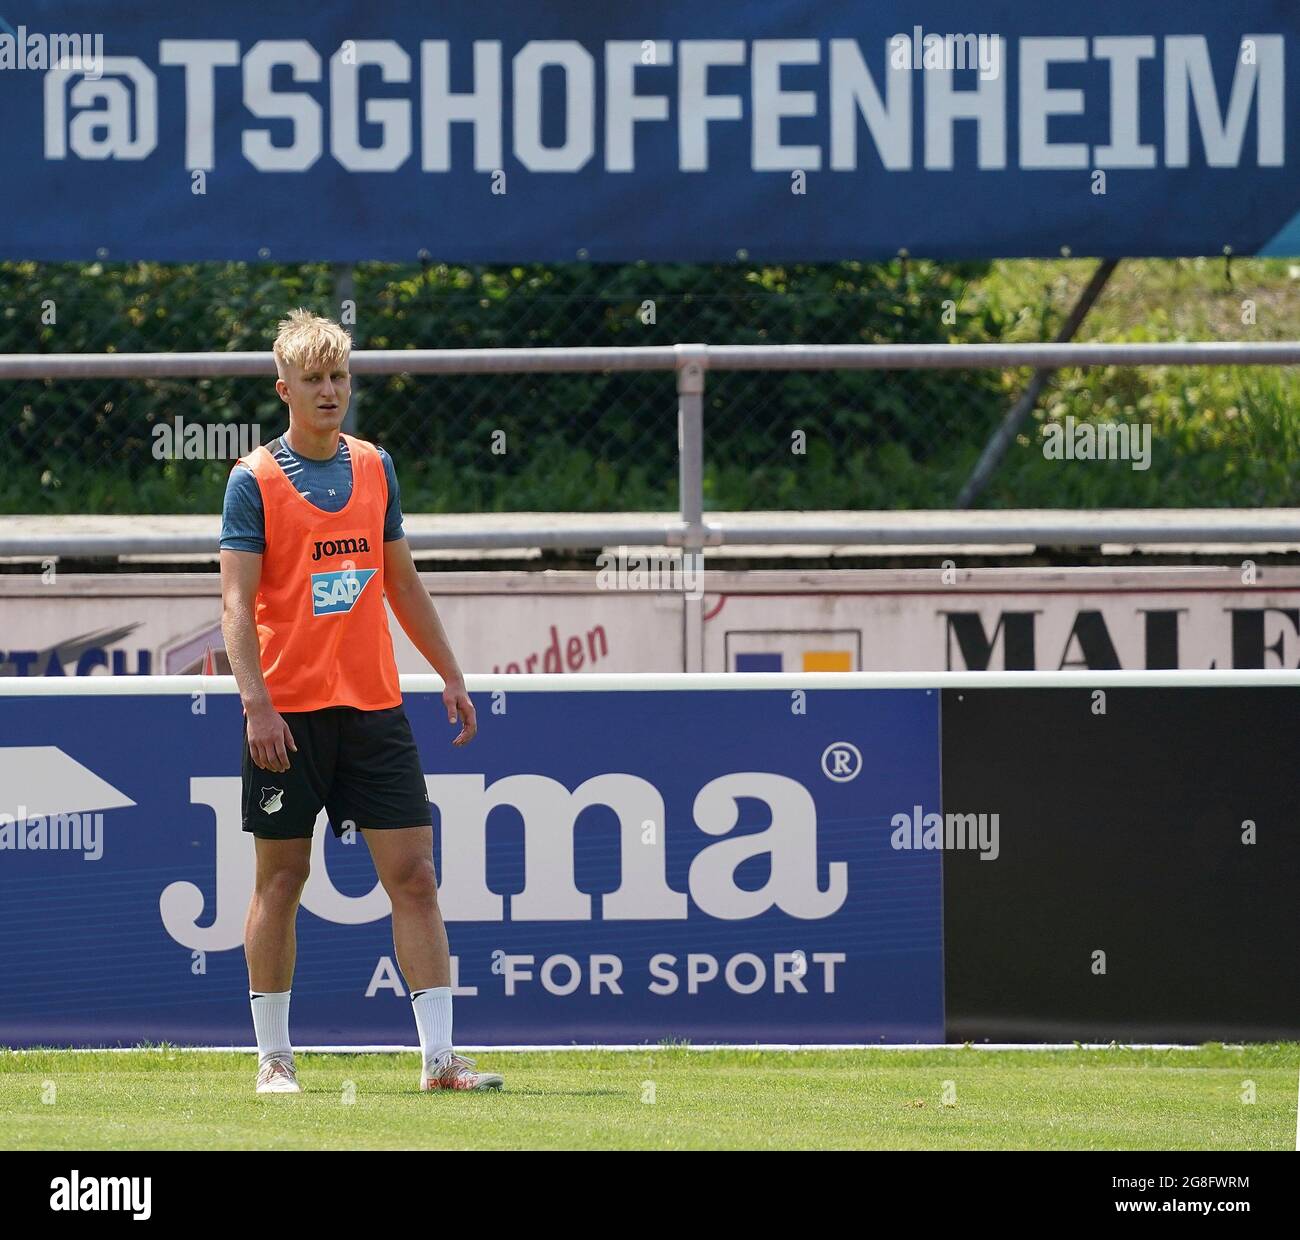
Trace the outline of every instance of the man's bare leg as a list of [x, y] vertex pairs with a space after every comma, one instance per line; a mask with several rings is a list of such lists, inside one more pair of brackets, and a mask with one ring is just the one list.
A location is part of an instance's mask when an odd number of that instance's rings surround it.
[[290, 992], [296, 959], [296, 912], [310, 867], [311, 839], [277, 840], [256, 838], [256, 879], [245, 922], [245, 950], [250, 982], [250, 1002], [259, 1052], [258, 1093], [299, 1092], [288, 1029]]
[[408, 986], [420, 1039], [423, 1062], [420, 1089], [501, 1089], [501, 1075], [475, 1072], [471, 1062], [452, 1052], [452, 1000], [449, 950], [446, 932], [437, 897], [437, 884], [432, 851], [432, 828], [427, 826], [388, 830], [362, 830], [380, 879], [392, 903], [394, 945], [400, 968]]
[[259, 992], [284, 992], [291, 988], [296, 958], [296, 914], [302, 891], [310, 870], [311, 839], [277, 840], [256, 838], [256, 879], [246, 918], [244, 939], [251, 991]]
[[449, 987], [451, 983], [448, 939], [437, 899], [437, 879], [433, 861], [432, 828], [425, 826], [390, 830], [362, 830], [373, 859], [378, 876], [392, 904], [393, 937], [398, 963], [409, 990], [413, 992], [440, 987]]

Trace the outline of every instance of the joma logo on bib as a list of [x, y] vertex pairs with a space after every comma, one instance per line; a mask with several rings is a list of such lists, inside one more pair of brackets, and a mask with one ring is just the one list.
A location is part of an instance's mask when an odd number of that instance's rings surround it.
[[312, 574], [311, 583], [313, 614], [318, 616], [350, 611], [376, 569], [347, 569], [336, 571]]
[[312, 560], [318, 561], [324, 558], [340, 555], [350, 555], [370, 551], [368, 539], [362, 538], [347, 538], [335, 540], [316, 540], [314, 546]]

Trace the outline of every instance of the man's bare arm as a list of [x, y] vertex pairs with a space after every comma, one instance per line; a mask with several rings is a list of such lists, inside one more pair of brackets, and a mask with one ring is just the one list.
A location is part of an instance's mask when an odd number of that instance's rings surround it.
[[385, 569], [385, 594], [398, 621], [412, 642], [447, 685], [442, 696], [451, 723], [460, 718], [463, 728], [452, 744], [459, 746], [472, 741], [477, 729], [475, 709], [465, 689], [464, 678], [433, 602], [420, 580], [406, 539], [402, 538], [384, 543]]
[[250, 753], [255, 764], [264, 769], [281, 772], [289, 769], [288, 752], [297, 750], [287, 723], [274, 709], [261, 668], [259, 643], [254, 616], [254, 605], [262, 567], [262, 554], [222, 548], [220, 555], [222, 590], [222, 632], [228, 658], [239, 689], [247, 720], [247, 731]]

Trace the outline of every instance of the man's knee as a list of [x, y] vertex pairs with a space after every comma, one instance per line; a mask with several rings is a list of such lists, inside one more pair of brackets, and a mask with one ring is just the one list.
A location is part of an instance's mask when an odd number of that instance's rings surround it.
[[420, 856], [410, 859], [390, 869], [384, 880], [384, 886], [391, 899], [413, 902], [425, 902], [436, 903], [437, 895], [436, 874], [432, 858]]
[[259, 871], [256, 882], [256, 894], [260, 899], [276, 907], [287, 908], [296, 906], [310, 873], [309, 863], [293, 861]]

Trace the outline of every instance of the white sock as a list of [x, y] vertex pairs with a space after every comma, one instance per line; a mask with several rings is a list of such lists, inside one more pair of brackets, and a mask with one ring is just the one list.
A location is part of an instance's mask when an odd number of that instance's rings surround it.
[[250, 1002], [259, 1055], [259, 1062], [265, 1062], [270, 1055], [292, 1056], [292, 1049], [288, 1029], [288, 1018], [291, 992], [250, 992]]
[[432, 1074], [437, 1065], [437, 1061], [452, 1049], [452, 992], [450, 986], [442, 986], [412, 993], [412, 1004], [418, 1030], [425, 1072]]

